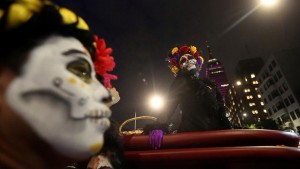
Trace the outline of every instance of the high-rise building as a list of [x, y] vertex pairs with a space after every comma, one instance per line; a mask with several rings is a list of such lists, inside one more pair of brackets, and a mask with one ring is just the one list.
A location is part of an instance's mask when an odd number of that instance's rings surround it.
[[[238, 94], [237, 90], [235, 89], [236, 85], [234, 84], [230, 84], [229, 87], [228, 94], [226, 100], [226, 107], [228, 107], [227, 116], [228, 116], [228, 120], [230, 121], [234, 128], [240, 127], [242, 126], [241, 119], [243, 119], [243, 111], [244, 113], [245, 108], [243, 105], [243, 101]], [[247, 115], [245, 114], [244, 114], [245, 117]]]
[[228, 90], [228, 82], [224, 67], [218, 59], [214, 57], [211, 50], [207, 42], [207, 47], [209, 56], [206, 69], [206, 77], [208, 78], [216, 84], [218, 89], [224, 98], [226, 97]]
[[229, 116], [232, 120], [232, 123], [237, 126], [242, 125], [246, 125], [255, 124], [262, 120], [267, 118], [267, 112], [264, 108], [264, 103], [261, 99], [261, 96], [258, 90], [259, 83], [256, 77], [259, 71], [262, 67], [264, 63], [262, 58], [258, 57], [259, 58], [252, 58], [239, 61], [236, 68], [236, 78], [235, 82], [230, 85], [229, 89], [227, 106], [229, 109]]
[[266, 63], [260, 72], [259, 71], [258, 78], [260, 83], [259, 90], [262, 95], [269, 117], [276, 121], [283, 129], [290, 128], [296, 130], [300, 133], [300, 79], [299, 81], [300, 73], [299, 69], [300, 55], [300, 48], [295, 48], [293, 49], [285, 50], [274, 54], [269, 57]]

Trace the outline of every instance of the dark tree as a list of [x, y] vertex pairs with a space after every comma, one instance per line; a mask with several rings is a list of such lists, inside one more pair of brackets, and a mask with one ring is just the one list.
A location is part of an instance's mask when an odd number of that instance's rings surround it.
[[262, 120], [258, 123], [256, 124], [256, 128], [261, 129], [268, 129], [275, 130], [279, 130], [279, 128], [275, 121], [272, 119], [264, 119]]

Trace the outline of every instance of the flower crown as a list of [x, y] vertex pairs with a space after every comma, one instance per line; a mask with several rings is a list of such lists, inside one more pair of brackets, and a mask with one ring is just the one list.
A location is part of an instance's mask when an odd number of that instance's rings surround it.
[[109, 55], [112, 53], [112, 48], [106, 48], [106, 43], [104, 39], [100, 39], [95, 35], [94, 37], [96, 45], [95, 59], [94, 64], [95, 70], [97, 74], [103, 77], [103, 83], [106, 88], [112, 88], [112, 86], [110, 82], [112, 80], [116, 80], [118, 76], [111, 74], [106, 73], [109, 72], [113, 70], [115, 66], [115, 64], [114, 57]]
[[204, 61], [203, 57], [201, 56], [200, 55], [195, 46], [177, 46], [179, 47], [174, 47], [170, 52], [168, 58], [166, 59], [169, 63], [170, 64], [169, 67], [174, 74], [176, 76], [180, 69], [179, 61], [180, 61], [181, 56], [183, 56], [185, 54], [190, 54], [196, 59], [199, 66], [199, 70], [200, 70]]

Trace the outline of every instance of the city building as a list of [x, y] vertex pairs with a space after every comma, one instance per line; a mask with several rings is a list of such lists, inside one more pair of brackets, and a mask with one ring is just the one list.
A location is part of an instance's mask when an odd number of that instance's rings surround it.
[[300, 108], [299, 104], [300, 96], [300, 79], [299, 81], [300, 73], [299, 69], [300, 55], [300, 48], [295, 48], [293, 49], [285, 50], [274, 54], [270, 56], [262, 69], [258, 75], [258, 78], [260, 83], [259, 90], [261, 94], [267, 110], [269, 117], [276, 121], [283, 129], [292, 129], [300, 131]]
[[264, 103], [261, 99], [261, 95], [258, 90], [259, 83], [257, 79], [257, 75], [260, 69], [263, 67], [264, 63], [262, 58], [258, 57], [259, 58], [252, 58], [239, 61], [236, 68], [236, 79], [234, 83], [231, 83], [228, 92], [227, 102], [227, 106], [229, 109], [229, 118], [235, 126], [256, 124], [261, 120], [267, 118], [267, 112], [264, 108]]
[[219, 60], [215, 57], [213, 55], [209, 45], [207, 42], [207, 46], [209, 57], [207, 62], [206, 71], [206, 77], [210, 79], [216, 84], [218, 89], [224, 98], [226, 98], [226, 97], [228, 90], [229, 85], [228, 82], [224, 67]]
[[[242, 106], [243, 102], [243, 100], [238, 98], [240, 98], [236, 89], [234, 84], [230, 84], [229, 87], [228, 94], [226, 100], [226, 106], [228, 109], [227, 114], [229, 122], [230, 121], [234, 128], [241, 127], [242, 127], [241, 120], [242, 116], [243, 117], [243, 113], [246, 107]], [[245, 114], [244, 114], [245, 117], [247, 115]]]

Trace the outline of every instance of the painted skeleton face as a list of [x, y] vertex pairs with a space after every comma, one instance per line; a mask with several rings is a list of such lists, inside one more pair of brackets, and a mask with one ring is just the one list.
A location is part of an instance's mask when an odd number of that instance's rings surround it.
[[189, 54], [186, 54], [181, 57], [179, 62], [180, 66], [181, 69], [185, 69], [189, 71], [193, 70], [198, 69], [198, 66], [197, 61], [193, 56]]
[[34, 48], [29, 54], [29, 58], [22, 68], [22, 74], [13, 80], [6, 94], [8, 103], [33, 129], [39, 136], [51, 145], [62, 154], [70, 157], [83, 158], [91, 155], [99, 151], [103, 144], [103, 133], [110, 126], [108, 118], [111, 113], [110, 109], [101, 101], [109, 96], [108, 91], [96, 80], [93, 65], [90, 57], [81, 43], [75, 38], [53, 35], [48, 38], [40, 45]]

